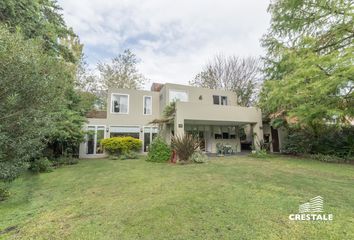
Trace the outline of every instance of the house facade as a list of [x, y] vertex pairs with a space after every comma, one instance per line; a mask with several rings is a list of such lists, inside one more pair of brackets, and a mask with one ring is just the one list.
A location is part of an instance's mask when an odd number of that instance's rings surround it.
[[[237, 105], [236, 93], [229, 91], [217, 90], [169, 83], [159, 84], [154, 83], [150, 91], [127, 89], [108, 89], [107, 112], [93, 112], [88, 115], [85, 129], [89, 132], [84, 143], [80, 147], [80, 158], [102, 157], [105, 153], [99, 143], [101, 139], [117, 136], [131, 136], [142, 140], [143, 145], [141, 151], [147, 152], [150, 144], [158, 133], [169, 143], [173, 135], [193, 134], [199, 139], [201, 150], [210, 153], [217, 153], [220, 145], [226, 146], [233, 152], [241, 152], [244, 140], [258, 149], [259, 142], [263, 141], [263, 131], [261, 110], [253, 107], [242, 107]], [[171, 102], [176, 102], [176, 111], [172, 120], [162, 125], [150, 124], [156, 119], [162, 119], [163, 111]], [[248, 128], [250, 133], [247, 138], [243, 138], [240, 129]]]

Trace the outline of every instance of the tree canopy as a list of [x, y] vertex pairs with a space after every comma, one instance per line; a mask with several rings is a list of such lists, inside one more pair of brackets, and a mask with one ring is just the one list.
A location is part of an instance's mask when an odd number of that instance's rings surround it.
[[51, 135], [51, 131], [57, 126], [53, 124], [53, 117], [54, 113], [59, 112], [68, 102], [66, 96], [67, 92], [71, 89], [73, 81], [72, 75], [73, 69], [71, 65], [64, 61], [53, 57], [46, 54], [40, 41], [34, 40], [24, 40], [21, 34], [17, 33], [12, 34], [2, 26], [0, 28], [0, 65], [1, 69], [0, 74], [0, 167], [0, 179], [10, 180], [17, 176], [29, 160], [37, 157], [45, 146], [47, 137]]
[[354, 116], [354, 5], [352, 0], [321, 0], [317, 1], [307, 0], [276, 0], [271, 3], [268, 10], [271, 14], [271, 26], [268, 33], [263, 37], [262, 44], [267, 50], [264, 70], [266, 79], [261, 96], [260, 105], [264, 111], [272, 117], [280, 117], [295, 120], [292, 122], [313, 126], [330, 122], [345, 123]]
[[98, 69], [100, 73], [101, 82], [102, 82], [104, 89], [115, 88], [122, 88], [137, 89], [141, 88], [144, 83], [146, 82], [146, 78], [139, 72], [137, 66], [138, 60], [135, 54], [128, 49], [123, 52], [123, 53], [118, 55], [117, 57], [113, 58], [110, 64], [106, 63], [98, 63]]
[[30, 39], [39, 38], [43, 40], [42, 43], [46, 52], [55, 56], [59, 56], [70, 62], [77, 62], [80, 56], [75, 55], [75, 51], [71, 49], [76, 47], [67, 44], [68, 41], [75, 42], [76, 46], [78, 43], [78, 37], [73, 31], [73, 30], [67, 27], [63, 18], [60, 12], [61, 9], [55, 0], [2, 0], [0, 3], [0, 22], [6, 25], [9, 31], [14, 32], [21, 31], [25, 39]]
[[260, 63], [259, 59], [252, 57], [243, 58], [235, 56], [231, 56], [227, 57], [222, 55], [216, 55], [212, 61], [205, 65], [203, 69], [190, 83], [191, 85], [214, 89], [221, 89], [234, 91], [237, 96], [237, 103], [242, 106], [249, 106], [253, 104], [257, 96], [260, 79]]
[[77, 64], [82, 54], [82, 46], [77, 36], [66, 26], [56, 1], [52, 0], [36, 0], [32, 1], [24, 0], [5, 0], [0, 2], [0, 147], [0, 181], [10, 181], [19, 175], [21, 171], [27, 168], [28, 164], [44, 156], [49, 152], [56, 154], [74, 154], [79, 144], [83, 139], [84, 134], [82, 127], [85, 121], [84, 114], [92, 107], [93, 98], [88, 97], [86, 93], [76, 88], [76, 80]]

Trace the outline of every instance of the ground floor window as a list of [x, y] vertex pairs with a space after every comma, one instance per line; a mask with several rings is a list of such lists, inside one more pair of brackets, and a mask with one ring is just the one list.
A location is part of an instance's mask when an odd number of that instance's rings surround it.
[[149, 148], [149, 146], [156, 136], [157, 136], [158, 132], [158, 128], [156, 127], [144, 127], [144, 152], [148, 152]]
[[135, 133], [131, 132], [132, 133], [110, 133], [110, 137], [123, 137], [128, 136], [139, 139], [139, 135], [140, 135], [139, 133]]
[[214, 127], [214, 138], [217, 139], [236, 139], [236, 127]]
[[110, 137], [121, 137], [128, 136], [139, 139], [140, 137], [140, 127], [138, 126], [111, 126], [110, 129]]
[[101, 144], [100, 141], [105, 138], [104, 137], [105, 126], [92, 126], [92, 125], [87, 127], [86, 144], [86, 154], [101, 154], [103, 153], [103, 149]]

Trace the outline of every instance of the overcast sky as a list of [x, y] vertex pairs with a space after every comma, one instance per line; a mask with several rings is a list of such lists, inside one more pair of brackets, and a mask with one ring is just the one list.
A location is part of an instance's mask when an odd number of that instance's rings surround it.
[[129, 48], [141, 59], [139, 70], [150, 80], [147, 87], [153, 82], [168, 82], [185, 84], [194, 77], [211, 58], [216, 54], [222, 53], [226, 55], [253, 56], [258, 56], [264, 53], [259, 41], [268, 28], [270, 17], [266, 11], [269, 1], [265, 0], [84, 0], [59, 0], [59, 4], [63, 9], [64, 18], [68, 26], [72, 27], [79, 36], [81, 41], [84, 45], [84, 52], [87, 58], [87, 62], [93, 67], [99, 62], [108, 62], [112, 57], [116, 56], [125, 49]]

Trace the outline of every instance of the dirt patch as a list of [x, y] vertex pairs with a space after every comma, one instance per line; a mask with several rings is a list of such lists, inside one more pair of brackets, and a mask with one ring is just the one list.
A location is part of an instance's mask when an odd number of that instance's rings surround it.
[[12, 226], [5, 228], [5, 229], [0, 231], [0, 235], [2, 235], [18, 229], [18, 227], [16, 226]]

